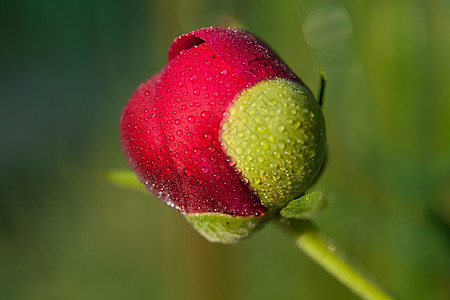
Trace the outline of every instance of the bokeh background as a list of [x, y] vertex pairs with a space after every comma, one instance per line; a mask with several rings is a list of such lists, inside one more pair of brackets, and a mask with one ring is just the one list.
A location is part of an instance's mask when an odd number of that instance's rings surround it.
[[232, 24], [245, 27], [266, 41], [315, 92], [318, 88], [320, 66], [327, 72], [328, 80], [324, 109], [328, 129], [329, 157], [327, 169], [312, 190], [325, 190], [334, 201], [315, 222], [381, 280], [387, 288], [402, 299], [450, 299], [450, 26], [450, 2], [445, 0], [415, 1], [350, 1], [262, 0], [242, 1], [172, 0], [156, 1], [92, 1], [20, 0], [0, 3], [0, 299], [196, 299], [358, 299], [354, 295], [297, 249], [288, 235], [274, 225], [269, 225], [250, 239], [233, 246], [211, 244], [198, 235], [179, 215], [150, 196], [118, 188], [101, 180], [98, 175], [101, 170], [127, 167], [119, 144], [118, 119], [122, 108], [139, 83], [165, 66], [168, 47], [176, 36], [203, 26]]

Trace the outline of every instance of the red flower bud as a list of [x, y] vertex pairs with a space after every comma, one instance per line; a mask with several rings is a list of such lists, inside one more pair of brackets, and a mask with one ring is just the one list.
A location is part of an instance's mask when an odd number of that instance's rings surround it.
[[[141, 85], [131, 98], [122, 113], [120, 127], [123, 149], [132, 168], [149, 190], [169, 205], [187, 216], [214, 215], [227, 219], [252, 220], [249, 232], [238, 234], [239, 238], [248, 234], [271, 208], [279, 209], [289, 201], [285, 196], [300, 196], [313, 181], [322, 164], [325, 151], [325, 135], [322, 115], [311, 93], [302, 82], [267, 45], [246, 31], [236, 29], [210, 27], [179, 36], [170, 47], [168, 64], [165, 68]], [[273, 195], [271, 186], [256, 188], [250, 177], [260, 176], [257, 169], [269, 168], [267, 162], [259, 167], [245, 161], [235, 150], [239, 148], [232, 144], [242, 138], [232, 133], [240, 128], [249, 128], [247, 121], [232, 121], [230, 114], [245, 93], [268, 81], [268, 89], [287, 91], [295, 96], [288, 95], [284, 98], [298, 97], [307, 99], [306, 109], [293, 102], [291, 110], [311, 113], [304, 128], [299, 125], [297, 129], [319, 131], [313, 135], [313, 148], [303, 153], [298, 152], [290, 154], [311, 156], [311, 151], [319, 152], [312, 167], [307, 165], [309, 179], [300, 184], [294, 183], [294, 192], [283, 192]], [[266, 135], [257, 134], [253, 137], [254, 143], [248, 147], [255, 153], [261, 153], [263, 161], [265, 154], [256, 147], [265, 147], [261, 139]], [[269, 115], [261, 116], [266, 119], [257, 121], [256, 127], [277, 117]], [[270, 200], [279, 195], [283, 200], [279, 203]], [[213, 241], [224, 241], [221, 237], [209, 237]], [[295, 143], [302, 143], [301, 136], [295, 136]], [[203, 235], [211, 236], [207, 229], [203, 228]], [[298, 113], [299, 120], [291, 120], [305, 123]], [[287, 169], [280, 158], [282, 169]], [[297, 168], [299, 163], [295, 162], [291, 165]], [[228, 141], [222, 136], [227, 133]]]

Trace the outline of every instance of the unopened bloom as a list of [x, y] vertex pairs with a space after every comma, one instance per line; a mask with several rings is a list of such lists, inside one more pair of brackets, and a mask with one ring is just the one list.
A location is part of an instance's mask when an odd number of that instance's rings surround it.
[[170, 47], [168, 64], [158, 73], [139, 86], [124, 109], [121, 117], [120, 128], [123, 149], [132, 168], [148, 189], [163, 201], [183, 214], [194, 227], [210, 241], [232, 243], [250, 234], [290, 201], [301, 196], [314, 181], [323, 163], [326, 151], [325, 126], [321, 110], [310, 90], [304, 84], [266, 44], [248, 32], [239, 29], [210, 27], [179, 36]]

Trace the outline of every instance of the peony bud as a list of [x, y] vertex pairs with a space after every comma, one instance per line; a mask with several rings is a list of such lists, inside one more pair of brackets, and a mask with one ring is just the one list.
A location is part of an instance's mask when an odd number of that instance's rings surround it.
[[248, 32], [238, 29], [210, 27], [182, 35], [175, 40], [169, 50], [169, 58], [167, 66], [139, 87], [123, 110], [120, 123], [120, 129], [123, 149], [132, 168], [148, 189], [163, 201], [183, 214], [192, 225], [211, 242], [233, 243], [253, 232], [289, 202], [301, 196], [314, 181], [323, 163], [326, 151], [325, 126], [321, 110], [313, 95], [305, 85], [268, 46]]

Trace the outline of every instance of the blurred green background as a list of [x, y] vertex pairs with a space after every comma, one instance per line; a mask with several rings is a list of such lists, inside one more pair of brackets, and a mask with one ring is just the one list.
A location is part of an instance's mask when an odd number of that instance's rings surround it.
[[315, 92], [318, 88], [320, 66], [327, 72], [328, 80], [324, 109], [328, 129], [329, 159], [327, 168], [313, 190], [323, 190], [331, 195], [333, 203], [316, 221], [323, 230], [330, 234], [401, 299], [450, 299], [450, 2], [444, 0], [416, 1], [308, 1], [304, 0], [224, 1], [188, 0], [139, 1], [88, 1], [24, 0], [1, 2], [0, 11], [0, 299], [6, 299], [296, 299], [358, 299], [297, 249], [290, 238], [274, 225], [269, 225], [250, 239], [233, 246], [212, 245], [198, 235], [178, 214], [150, 196], [120, 189], [98, 179], [101, 169], [128, 167], [118, 141], [118, 119], [122, 108], [139, 83], [165, 66], [168, 48], [175, 36], [208, 25], [240, 24], [265, 40]]

